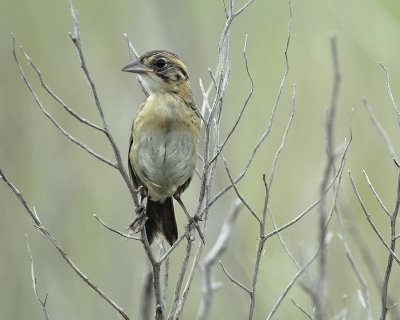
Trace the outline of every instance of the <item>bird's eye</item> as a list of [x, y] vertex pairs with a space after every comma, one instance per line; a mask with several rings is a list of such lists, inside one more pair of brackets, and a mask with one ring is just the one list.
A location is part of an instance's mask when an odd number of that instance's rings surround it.
[[156, 60], [155, 65], [158, 69], [162, 69], [163, 68], [167, 65], [167, 61], [163, 58], [160, 58]]

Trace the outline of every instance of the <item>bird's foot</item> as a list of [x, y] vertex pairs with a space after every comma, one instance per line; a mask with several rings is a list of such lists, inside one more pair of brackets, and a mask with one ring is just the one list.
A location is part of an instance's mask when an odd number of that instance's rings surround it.
[[186, 227], [186, 236], [188, 240], [193, 240], [193, 232], [192, 234], [193, 227], [195, 227], [203, 243], [204, 246], [205, 244], [205, 239], [203, 234], [198, 223], [199, 221], [203, 221], [199, 216], [195, 215], [194, 217], [190, 217], [188, 220], [188, 224]]
[[142, 205], [140, 205], [135, 209], [137, 216], [127, 229], [129, 229], [131, 232], [138, 233], [142, 231], [144, 227], [147, 220], [147, 217], [145, 207]]

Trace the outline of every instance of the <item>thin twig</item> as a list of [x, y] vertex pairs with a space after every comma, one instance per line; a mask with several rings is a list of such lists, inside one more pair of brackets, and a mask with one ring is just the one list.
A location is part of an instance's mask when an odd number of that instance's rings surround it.
[[141, 241], [141, 239], [137, 237], [132, 236], [128, 234], [126, 234], [108, 225], [100, 218], [95, 214], [93, 214], [93, 217], [99, 222], [107, 229], [112, 232], [117, 234], [126, 239], [131, 239]]
[[281, 140], [281, 143], [274, 157], [270, 176], [269, 183], [270, 189], [272, 186], [272, 184], [276, 168], [277, 163], [280, 155], [285, 145], [286, 140], [295, 114], [296, 106], [296, 85], [293, 85], [293, 88], [291, 102], [292, 100], [291, 107], [291, 114], [290, 114], [288, 122]]
[[48, 313], [47, 307], [47, 303], [48, 293], [45, 294], [45, 298], [44, 299], [40, 297], [38, 292], [37, 285], [37, 279], [35, 275], [33, 257], [31, 251], [27, 234], [25, 234], [26, 244], [31, 266], [31, 276], [33, 287], [34, 292], [37, 299], [41, 307], [46, 320], [50, 320], [50, 317]]
[[312, 316], [300, 305], [292, 298], [291, 300], [294, 305], [309, 319], [312, 320]]
[[398, 157], [393, 145], [390, 140], [389, 136], [376, 117], [371, 106], [366, 98], [365, 97], [362, 101], [364, 105], [368, 112], [371, 121], [381, 135], [389, 152], [391, 157], [396, 161], [397, 161]]
[[392, 105], [397, 115], [398, 125], [400, 129], [400, 112], [397, 106], [396, 102], [392, 93], [390, 82], [389, 73], [385, 66], [381, 63], [378, 62], [378, 65], [384, 70], [386, 77], [386, 87], [387, 85], [389, 95], [392, 102]]
[[230, 274], [226, 269], [222, 262], [223, 261], [219, 261], [220, 265], [221, 265], [222, 269], [225, 274], [230, 280], [232, 282], [236, 285], [242, 289], [250, 295], [252, 291], [239, 281]]
[[235, 192], [241, 202], [250, 212], [258, 222], [259, 223], [261, 223], [261, 219], [257, 213], [246, 200], [242, 194], [239, 191], [237, 187], [234, 182], [228, 166], [226, 160], [223, 158], [224, 163], [226, 172], [227, 172], [228, 177], [231, 182]]
[[362, 171], [372, 192], [375, 197], [380, 205], [384, 211], [388, 216], [390, 219], [391, 215], [389, 211], [386, 207], [385, 205], [379, 196], [369, 178], [365, 170]]

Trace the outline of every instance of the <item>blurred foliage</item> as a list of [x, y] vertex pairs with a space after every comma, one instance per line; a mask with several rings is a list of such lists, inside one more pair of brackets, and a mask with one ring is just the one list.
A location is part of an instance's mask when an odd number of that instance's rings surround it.
[[[0, 166], [37, 210], [45, 226], [52, 232], [82, 270], [128, 312], [137, 318], [141, 285], [146, 264], [142, 247], [135, 243], [124, 241], [102, 228], [91, 216], [95, 213], [120, 230], [129, 224], [133, 214], [128, 192], [117, 172], [99, 162], [65, 139], [39, 111], [20, 77], [12, 56], [11, 31], [41, 70], [50, 86], [76, 111], [94, 122], [100, 123], [74, 48], [67, 33], [73, 29], [67, 1], [35, 0], [1, 0], [0, 5]], [[385, 76], [377, 62], [382, 62], [390, 72], [394, 95], [399, 97], [400, 71], [400, 2], [395, 0], [321, 0], [294, 0], [292, 40], [289, 51], [290, 67], [289, 76], [271, 133], [239, 188], [256, 210], [261, 210], [264, 196], [261, 174], [268, 173], [289, 116], [292, 84], [296, 84], [296, 116], [278, 166], [271, 194], [271, 208], [280, 226], [317, 199], [325, 156], [324, 121], [332, 87], [332, 66], [329, 42], [330, 33], [338, 36], [340, 66], [343, 76], [336, 125], [336, 145], [350, 137], [350, 118], [354, 139], [349, 152], [346, 169], [351, 169], [362, 194], [380, 230], [389, 240], [389, 223], [371, 195], [362, 174], [365, 169], [386, 205], [392, 209], [395, 200], [396, 174], [390, 155], [361, 102], [362, 97], [368, 98], [378, 117], [399, 151], [398, 127], [385, 84]], [[139, 52], [160, 48], [176, 52], [189, 66], [196, 101], [202, 99], [197, 79], [209, 82], [208, 67], [215, 68], [218, 44], [225, 17], [222, 1], [159, 1], [153, 0], [111, 1], [75, 0], [74, 5], [79, 12], [82, 39], [88, 66], [96, 83], [109, 125], [122, 151], [126, 156], [131, 120], [144, 97], [134, 77], [119, 71], [130, 60], [123, 34], [127, 33]], [[0, 183], [0, 319], [42, 319], [41, 310], [33, 294], [24, 234], [28, 234], [37, 273], [39, 292], [49, 292], [48, 307], [53, 319], [117, 319], [116, 313], [73, 274], [56, 251], [32, 226], [32, 221], [4, 183]], [[223, 134], [229, 131], [250, 88], [242, 54], [245, 37], [248, 33], [248, 54], [250, 70], [255, 83], [254, 94], [243, 119], [224, 152], [233, 174], [239, 173], [266, 125], [284, 70], [284, 52], [289, 14], [287, 1], [256, 1], [235, 22], [231, 34], [231, 78], [223, 112]], [[268, 241], [261, 266], [255, 319], [264, 318], [296, 270], [276, 239]], [[334, 314], [346, 305], [353, 310], [349, 318], [362, 319], [357, 292], [359, 286], [345, 256], [340, 240], [334, 236], [329, 251], [329, 313]], [[250, 283], [258, 230], [250, 215], [244, 209], [235, 230], [235, 235], [223, 260], [233, 274], [246, 283]], [[348, 177], [344, 173], [340, 201], [346, 225], [359, 227], [383, 278], [387, 254], [368, 226], [350, 187]], [[29, 66], [23, 63], [27, 74], [48, 109], [63, 126], [76, 137], [108, 157], [112, 157], [112, 152], [104, 136], [77, 123], [46, 95]], [[224, 288], [216, 293], [211, 319], [246, 319], [249, 298], [236, 287], [216, 268], [215, 279], [224, 283]], [[298, 260], [306, 260], [315, 247], [317, 225], [315, 212], [282, 235]], [[211, 214], [206, 251], [211, 247], [235, 193], [231, 192], [215, 205]], [[301, 314], [290, 301], [291, 296], [304, 306], [309, 305], [304, 293], [298, 286], [290, 292], [276, 319], [301, 319]], [[355, 242], [350, 242], [368, 282], [374, 315], [381, 311], [379, 294]], [[199, 280], [197, 276], [183, 318], [191, 320], [197, 311], [200, 292]], [[183, 199], [194, 210], [199, 181], [195, 181]], [[174, 253], [171, 263], [171, 284], [176, 276], [182, 253], [181, 249]], [[216, 192], [229, 181], [221, 165], [215, 187]], [[391, 290], [398, 287], [400, 278], [396, 267], [391, 279]], [[180, 232], [183, 232], [184, 216], [178, 212]], [[332, 231], [338, 230], [333, 220]]]

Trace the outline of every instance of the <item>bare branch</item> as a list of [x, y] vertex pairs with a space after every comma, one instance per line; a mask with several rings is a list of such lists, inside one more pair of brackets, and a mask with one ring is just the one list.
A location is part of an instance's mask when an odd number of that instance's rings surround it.
[[365, 216], [366, 216], [367, 220], [372, 228], [374, 232], [385, 247], [393, 257], [400, 266], [400, 260], [398, 256], [395, 253], [389, 246], [385, 241], [382, 235], [377, 228], [373, 222], [369, 213], [363, 201], [362, 200], [355, 183], [350, 170], [349, 169], [348, 173], [350, 180], [352, 186], [355, 194]]
[[375, 190], [375, 189], [368, 176], [365, 170], [362, 171], [372, 192], [375, 197], [380, 205], [384, 211], [389, 217], [390, 219], [391, 215], [389, 211], [384, 204]]
[[306, 263], [295, 275], [292, 279], [279, 298], [271, 310], [266, 319], [269, 320], [271, 319], [286, 296], [287, 294], [299, 278], [307, 269], [318, 256], [321, 249], [321, 244], [313, 255]]
[[0, 169], [0, 175], [1, 179], [5, 182], [21, 203], [24, 207], [33, 220], [35, 226], [57, 250], [72, 270], [89, 286], [104, 300], [112, 306], [125, 320], [129, 320], [128, 316], [123, 309], [119, 306], [91, 281], [76, 265], [67, 254], [63, 248], [51, 234], [47, 230], [41, 223], [36, 212], [30, 208], [25, 199], [15, 186], [8, 179]]
[[221, 261], [219, 261], [220, 264], [223, 270], [226, 275], [230, 280], [232, 282], [242, 289], [250, 295], [251, 295], [252, 290], [248, 288], [239, 281], [232, 276], [226, 269]]
[[292, 298], [291, 300], [294, 305], [309, 319], [312, 320], [312, 316], [301, 306]]
[[[193, 246], [193, 242], [190, 238], [188, 240], [184, 256], [182, 261], [180, 270], [176, 284], [173, 297], [172, 302], [168, 316], [168, 320], [176, 319], [175, 318], [175, 312], [177, 311], [179, 299], [180, 294], [185, 274], [188, 265], [191, 252]], [[202, 244], [201, 241], [200, 244]]]
[[396, 102], [392, 93], [391, 88], [390, 82], [389, 73], [385, 66], [381, 63], [378, 63], [379, 66], [384, 70], [386, 77], [386, 85], [388, 89], [388, 92], [391, 99], [394, 110], [396, 113], [397, 115], [398, 125], [400, 129], [400, 112], [396, 104]]
[[210, 310], [214, 292], [215, 284], [213, 283], [212, 272], [212, 268], [215, 264], [222, 256], [226, 250], [231, 236], [233, 227], [239, 212], [242, 202], [238, 199], [232, 203], [230, 211], [222, 227], [218, 237], [214, 245], [204, 259], [200, 266], [202, 286], [202, 298], [196, 319], [203, 320], [207, 319]]
[[[388, 259], [383, 283], [381, 296], [382, 306], [380, 319], [385, 320], [389, 309], [388, 304], [388, 293], [389, 279], [391, 274], [394, 256], [390, 253]], [[400, 173], [398, 174], [397, 191], [397, 195], [395, 205], [395, 207], [391, 216], [391, 241], [390, 246], [391, 252], [395, 252], [396, 246], [396, 226], [397, 218], [400, 206]]]
[[26, 242], [27, 249], [30, 261], [31, 267], [31, 276], [33, 287], [34, 292], [37, 299], [41, 307], [46, 320], [50, 320], [50, 318], [47, 309], [47, 302], [48, 294], [47, 292], [44, 299], [40, 298], [37, 288], [37, 279], [35, 275], [34, 267], [33, 258], [31, 251], [27, 234], [25, 234]]
[[44, 107], [39, 98], [36, 92], [33, 88], [29, 81], [26, 77], [18, 58], [15, 48], [15, 42], [16, 40], [14, 34], [12, 34], [13, 44], [13, 56], [16, 63], [18, 67], [21, 77], [25, 83], [41, 111], [53, 124], [64, 136], [77, 145], [99, 160], [105, 163], [114, 168], [118, 169], [117, 165], [104, 157], [100, 155], [68, 133], [47, 111]]
[[288, 133], [292, 123], [295, 114], [296, 100], [296, 87], [297, 86], [293, 85], [292, 100], [291, 108], [292, 108], [290, 116], [282, 138], [281, 143], [274, 157], [270, 175], [269, 184], [270, 188], [271, 188], [276, 167], [279, 156], [281, 153], [284, 147]]
[[99, 222], [107, 229], [112, 232], [117, 234], [126, 239], [131, 239], [141, 241], [141, 239], [137, 237], [132, 236], [128, 234], [124, 234], [124, 233], [111, 227], [108, 225], [100, 218], [95, 214], [93, 214], [93, 217]]
[[125, 40], [127, 41], [129, 54], [130, 54], [131, 60], [133, 60], [131, 55], [132, 51], [136, 58], [139, 58], [140, 54], [139, 56], [138, 52], [133, 45], [130, 40], [127, 33], [123, 33], [125, 34], [123, 35]]
[[152, 318], [151, 315], [152, 305], [153, 301], [152, 296], [153, 298], [153, 275], [152, 270], [148, 270], [143, 277], [144, 278], [144, 282], [142, 288], [141, 296], [140, 311], [140, 319], [143, 320], [149, 320]]
[[58, 96], [52, 91], [45, 81], [41, 72], [28, 55], [21, 46], [20, 48], [23, 54], [27, 60], [30, 66], [33, 68], [37, 75], [41, 84], [41, 85], [50, 96], [59, 104], [70, 114], [79, 121], [94, 129], [99, 131], [105, 133], [104, 129], [93, 123], [87, 120], [81, 116], [73, 110]]
[[241, 194], [237, 188], [237, 187], [234, 182], [227, 164], [226, 160], [223, 158], [224, 163], [227, 174], [231, 182], [236, 194], [237, 195], [239, 199], [243, 204], [250, 212], [259, 223], [261, 223], [261, 219], [258, 215], [257, 213], [246, 200]]
[[[275, 235], [294, 224], [301, 219], [321, 202], [322, 197], [321, 197], [313, 203], [299, 214], [298, 216], [287, 223], [281, 227], [280, 227], [263, 236], [265, 240]], [[332, 179], [325, 190], [323, 196], [331, 189], [335, 181], [337, 180], [341, 173], [344, 166], [346, 154], [347, 154], [348, 148], [350, 146], [351, 140], [350, 140], [347, 145], [342, 157], [340, 167], [336, 174]]]
[[[273, 103], [271, 114], [266, 128], [253, 149], [247, 162], [242, 170], [238, 176], [234, 180], [235, 184], [241, 180], [245, 175], [251, 164], [257, 152], [271, 131], [275, 116], [286, 81], [289, 70], [289, 65], [288, 54], [290, 41], [291, 37], [292, 19], [292, 14], [291, 5], [289, 1], [289, 10], [290, 14], [288, 28], [288, 34], [285, 48], [284, 52], [285, 60], [285, 70], [278, 91], [274, 104]], [[216, 194], [213, 199], [209, 202], [204, 210], [208, 210], [222, 195], [232, 188], [232, 184], [229, 184]]]
[[243, 51], [243, 55], [245, 60], [245, 66], [247, 74], [250, 80], [251, 85], [250, 90], [244, 102], [237, 118], [232, 128], [223, 142], [218, 149], [218, 151], [210, 162], [210, 163], [214, 162], [221, 153], [224, 147], [228, 141], [229, 139], [236, 129], [248, 104], [253, 94], [254, 88], [254, 82], [251, 75], [249, 70], [249, 66], [247, 54], [247, 43], [248, 35], [246, 34], [244, 47]]
[[385, 143], [392, 158], [396, 161], [397, 161], [398, 157], [396, 152], [392, 144], [388, 135], [377, 119], [367, 99], [364, 98], [362, 101], [364, 105], [368, 112], [371, 121], [381, 135]]
[[341, 78], [336, 40], [336, 36], [332, 35], [330, 39], [333, 68], [334, 77], [330, 104], [327, 111], [326, 122], [326, 145], [327, 159], [322, 181], [320, 187], [321, 201], [320, 205], [319, 228], [319, 242], [322, 247], [319, 257], [319, 263], [318, 280], [316, 281], [315, 302], [315, 319], [318, 320], [325, 319], [326, 305], [327, 263], [327, 253], [325, 249], [325, 244], [327, 233], [327, 227], [328, 218], [326, 206], [326, 197], [324, 192], [328, 184], [331, 173], [334, 172], [334, 124], [338, 101]]

